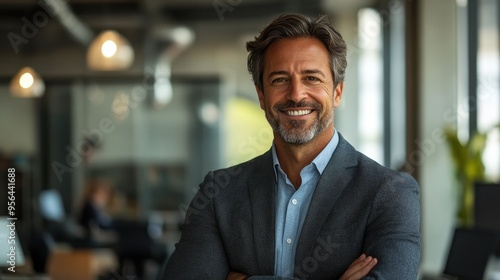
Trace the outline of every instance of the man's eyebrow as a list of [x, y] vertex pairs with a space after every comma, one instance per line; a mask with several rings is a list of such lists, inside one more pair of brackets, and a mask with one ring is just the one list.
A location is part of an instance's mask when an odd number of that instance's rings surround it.
[[279, 70], [281, 71], [274, 71], [270, 73], [269, 73], [268, 77], [270, 77], [278, 75], [288, 75], [289, 73], [283, 70]]
[[[322, 76], [324, 78], [326, 78], [325, 74], [320, 70], [318, 69], [309, 69], [301, 71], [301, 74], [318, 74]], [[273, 71], [269, 73], [268, 77], [270, 77], [278, 75], [289, 75], [288, 71], [280, 70], [278, 71]]]
[[322, 76], [324, 78], [326, 78], [325, 74], [320, 70], [318, 69], [311, 69], [309, 70], [304, 70], [300, 73], [303, 74], [318, 74]]

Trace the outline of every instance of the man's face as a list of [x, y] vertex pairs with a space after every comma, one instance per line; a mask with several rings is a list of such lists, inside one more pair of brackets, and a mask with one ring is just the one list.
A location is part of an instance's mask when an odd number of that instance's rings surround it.
[[329, 56], [326, 48], [319, 40], [312, 38], [295, 38], [293, 39], [282, 39], [271, 44], [264, 53], [263, 92], [257, 87], [258, 96], [261, 108], [265, 111], [266, 117], [273, 129], [285, 142], [292, 144], [304, 144], [309, 142], [317, 136], [326, 131], [333, 133], [333, 125], [334, 109], [339, 105], [342, 94], [343, 83], [339, 83], [334, 89], [334, 80], [329, 65]]

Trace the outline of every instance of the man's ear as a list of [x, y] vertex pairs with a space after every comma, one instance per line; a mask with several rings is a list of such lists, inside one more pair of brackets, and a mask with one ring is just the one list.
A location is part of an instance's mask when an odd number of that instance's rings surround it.
[[257, 84], [255, 84], [256, 92], [257, 92], [260, 105], [261, 109], [265, 110], [264, 101], [264, 94]]
[[333, 97], [334, 103], [334, 107], [338, 107], [340, 104], [342, 97], [343, 92], [343, 88], [344, 82], [339, 82], [335, 88], [334, 91], [334, 99]]

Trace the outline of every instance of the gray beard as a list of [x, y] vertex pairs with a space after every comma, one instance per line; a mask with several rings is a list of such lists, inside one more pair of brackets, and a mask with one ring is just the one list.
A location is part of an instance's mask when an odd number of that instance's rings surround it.
[[272, 118], [268, 117], [269, 122], [274, 131], [278, 133], [286, 143], [296, 145], [300, 145], [308, 143], [312, 140], [319, 134], [325, 130], [328, 126], [332, 124], [333, 120], [334, 113], [332, 112], [331, 116], [327, 119], [323, 120], [318, 119], [316, 122], [309, 127], [305, 127], [305, 121], [290, 121], [291, 128], [285, 128], [280, 122], [278, 118]]

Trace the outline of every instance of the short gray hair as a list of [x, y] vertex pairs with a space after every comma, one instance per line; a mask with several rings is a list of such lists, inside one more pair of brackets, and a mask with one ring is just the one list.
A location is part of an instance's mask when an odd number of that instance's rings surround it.
[[281, 39], [292, 38], [315, 38], [322, 42], [328, 51], [330, 57], [329, 62], [335, 86], [340, 82], [344, 81], [345, 71], [347, 64], [346, 56], [347, 48], [346, 44], [341, 35], [331, 24], [326, 15], [321, 15], [313, 19], [300, 14], [285, 14], [278, 17], [262, 30], [255, 40], [247, 42], [246, 48], [249, 53], [247, 63], [248, 69], [256, 86], [263, 91], [263, 84], [262, 79], [264, 64], [264, 54], [268, 47], [274, 42]]

